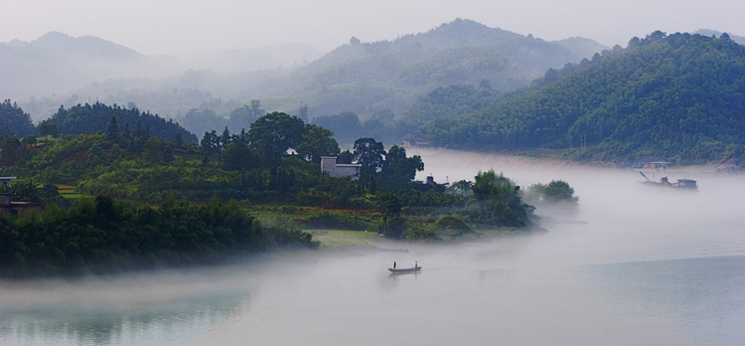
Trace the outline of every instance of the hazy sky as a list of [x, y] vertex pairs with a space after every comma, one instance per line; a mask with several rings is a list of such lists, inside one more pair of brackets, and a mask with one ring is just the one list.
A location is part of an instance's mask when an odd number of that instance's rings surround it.
[[303, 1], [295, 0], [249, 1], [227, 0], [192, 0], [170, 1], [148, 0], [74, 0], [60, 1], [38, 0], [3, 0], [0, 28], [0, 43], [16, 39], [31, 41], [49, 31], [59, 31], [75, 37], [92, 35], [129, 47], [146, 54], [183, 54], [203, 49], [234, 48], [251, 48], [277, 43], [303, 42], [325, 52], [349, 41], [350, 37], [355, 36], [364, 42], [395, 38], [400, 35], [426, 31], [458, 17], [471, 19], [489, 26], [550, 40], [579, 36], [595, 39], [605, 45], [619, 44], [624, 46], [633, 35], [642, 37], [655, 30], [662, 30], [668, 33], [693, 31], [704, 28], [745, 35], [745, 0], [626, 0], [622, 1], [558, 0], [381, 0], [374, 1], [332, 0]]

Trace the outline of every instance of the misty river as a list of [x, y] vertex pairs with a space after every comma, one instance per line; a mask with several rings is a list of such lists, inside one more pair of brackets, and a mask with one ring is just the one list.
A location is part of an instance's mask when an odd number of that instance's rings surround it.
[[[449, 244], [383, 243], [392, 248], [406, 247], [408, 252], [362, 250], [278, 253], [219, 268], [163, 271], [70, 280], [43, 279], [14, 282], [0, 281], [0, 345], [301, 345], [743, 345], [745, 339], [745, 176], [716, 174], [709, 168], [683, 168], [647, 172], [649, 176], [696, 179], [700, 189], [695, 192], [640, 185], [642, 178], [635, 170], [591, 167], [554, 161], [460, 152], [431, 150], [408, 152], [422, 155], [425, 166], [418, 179], [431, 174], [437, 182], [472, 179], [480, 169], [500, 171], [523, 187], [556, 179], [566, 180], [579, 196], [580, 211], [573, 215], [546, 215], [539, 211], [546, 233], [495, 238], [490, 241]], [[422, 273], [392, 276], [386, 270], [395, 260], [400, 268], [418, 263]]]

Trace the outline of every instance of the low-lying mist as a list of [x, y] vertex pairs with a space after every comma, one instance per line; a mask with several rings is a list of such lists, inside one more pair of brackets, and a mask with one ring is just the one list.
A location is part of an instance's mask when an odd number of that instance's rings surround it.
[[[579, 211], [565, 214], [536, 209], [540, 224], [547, 232], [493, 238], [485, 241], [437, 244], [407, 243], [381, 243], [380, 247], [409, 250], [404, 253], [359, 247], [330, 251], [271, 254], [227, 266], [74, 279], [46, 279], [0, 283], [0, 344], [164, 345], [288, 345], [369, 345], [392, 344], [421, 345], [601, 345], [733, 345], [744, 339], [745, 235], [742, 230], [744, 176], [718, 174], [706, 167], [686, 167], [644, 171], [650, 178], [697, 179], [698, 192], [640, 184], [644, 179], [637, 170], [599, 167], [559, 161], [441, 150], [410, 150], [410, 154], [421, 155], [426, 167], [418, 179], [431, 174], [437, 182], [472, 180], [479, 171], [496, 170], [525, 188], [533, 184], [561, 180], [568, 182], [579, 198]], [[399, 267], [423, 266], [420, 274], [391, 276], [387, 270], [395, 260]]]
[[[629, 257], [629, 251], [641, 251], [654, 258], [723, 255], [731, 253], [745, 254], [745, 235], [732, 237], [740, 232], [743, 222], [741, 211], [745, 198], [739, 191], [745, 191], [745, 175], [717, 174], [713, 167], [672, 167], [665, 170], [644, 169], [645, 174], [651, 179], [658, 181], [661, 177], [668, 177], [672, 182], [684, 178], [697, 180], [698, 189], [694, 191], [641, 184], [645, 180], [636, 169], [598, 166], [573, 162], [444, 150], [422, 150], [410, 152], [422, 156], [426, 169], [417, 176], [419, 180], [432, 173], [436, 182], [453, 182], [464, 179], [473, 181], [476, 172], [492, 169], [503, 174], [525, 189], [533, 184], [561, 180], [568, 182], [579, 198], [579, 212], [562, 215], [552, 214], [542, 225], [550, 231], [549, 237], [568, 238], [585, 243], [584, 251], [596, 252], [603, 251], [603, 257], [611, 261], [610, 255]], [[581, 233], [573, 231], [562, 232], [566, 227], [584, 229]], [[546, 216], [547, 211], [539, 208], [534, 212], [539, 216]], [[562, 222], [587, 222], [569, 226]], [[690, 242], [690, 253], [683, 249]], [[724, 242], [721, 249], [716, 246], [716, 242]], [[703, 244], [713, 244], [709, 248]]]

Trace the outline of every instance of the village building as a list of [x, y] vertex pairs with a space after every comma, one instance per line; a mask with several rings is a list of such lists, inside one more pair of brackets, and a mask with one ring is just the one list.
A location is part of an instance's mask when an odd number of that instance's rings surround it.
[[734, 172], [738, 170], [739, 170], [739, 166], [733, 163], [725, 162], [721, 163], [714, 168], [716, 168], [716, 172]]
[[9, 186], [11, 182], [11, 180], [15, 180], [17, 178], [15, 177], [0, 177], [0, 186]]
[[354, 180], [358, 179], [362, 165], [360, 164], [340, 164], [336, 163], [338, 157], [334, 156], [321, 156], [321, 168], [322, 172], [329, 174], [329, 176], [334, 177], [350, 177]]
[[[0, 193], [0, 215], [16, 215], [20, 212], [28, 211], [37, 212], [37, 213], [41, 211], [41, 202], [12, 201], [12, 193]], [[0, 177], [0, 186], [9, 186], [11, 183], [11, 181], [16, 179], [16, 177]]]
[[640, 162], [642, 166], [637, 168], [663, 168], [669, 167], [673, 163], [668, 161], [663, 158], [656, 156], [645, 156]]
[[409, 134], [401, 138], [404, 148], [428, 148], [430, 145], [426, 138], [415, 134]]
[[41, 202], [31, 202], [13, 201], [11, 193], [0, 193], [0, 215], [18, 215], [19, 212], [24, 212], [29, 211], [37, 213], [41, 211]]

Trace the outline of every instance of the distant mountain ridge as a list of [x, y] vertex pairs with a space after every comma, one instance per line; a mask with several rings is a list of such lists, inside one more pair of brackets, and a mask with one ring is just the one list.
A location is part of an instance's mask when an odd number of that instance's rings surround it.
[[[124, 104], [135, 103], [140, 109], [149, 109], [165, 117], [179, 117], [193, 108], [207, 107], [224, 99], [223, 105], [261, 100], [263, 108], [297, 114], [300, 105], [308, 105], [308, 117], [337, 114], [347, 111], [358, 113], [363, 120], [380, 111], [401, 115], [419, 98], [438, 88], [453, 85], [479, 85], [502, 91], [514, 90], [528, 85], [532, 79], [543, 74], [550, 67], [559, 68], [570, 62], [578, 62], [604, 47], [593, 40], [574, 38], [567, 41], [548, 42], [541, 39], [486, 26], [468, 19], [457, 19], [423, 33], [404, 35], [394, 40], [365, 43], [355, 39], [316, 60], [307, 59], [277, 60], [284, 68], [249, 72], [238, 72], [246, 61], [253, 59], [260, 53], [274, 56], [270, 49], [203, 51], [185, 58], [179, 63], [172, 57], [161, 72], [171, 77], [156, 79], [135, 74], [114, 76], [111, 66], [126, 61], [139, 61], [151, 58], [110, 42], [92, 37], [73, 38], [63, 34], [51, 33], [33, 42], [14, 41], [0, 45], [0, 57], [8, 56], [14, 59], [3, 59], [0, 64], [9, 67], [0, 72], [0, 93], [12, 99], [37, 96], [26, 103], [20, 100], [24, 110], [37, 120], [47, 118], [62, 103], [69, 108], [82, 101]], [[286, 46], [287, 50], [313, 55], [308, 47]], [[219, 109], [218, 115], [227, 116], [232, 109]], [[95, 70], [96, 62], [107, 68]], [[180, 70], [175, 75], [162, 72]], [[86, 52], [76, 55], [71, 50]], [[126, 66], [141, 66], [128, 62]], [[134, 68], [138, 73], [146, 69]]]
[[181, 72], [177, 58], [163, 56], [145, 56], [130, 49], [96, 37], [86, 36], [75, 38], [59, 32], [50, 32], [36, 40], [29, 42], [15, 40], [8, 43], [0, 43], [0, 94], [4, 98], [18, 99], [36, 95], [62, 94], [98, 82], [113, 78], [153, 77], [158, 78]]
[[[158, 80], [183, 74], [189, 69], [213, 71], [238, 75], [245, 72], [276, 69], [281, 66], [298, 67], [320, 57], [322, 53], [309, 46], [301, 44], [286, 44], [247, 49], [201, 51], [187, 56], [182, 59], [172, 56], [150, 56], [141, 54], [131, 49], [97, 37], [89, 36], [74, 37], [58, 32], [50, 32], [35, 40], [28, 42], [16, 40], [0, 44], [0, 96], [4, 99], [8, 98], [19, 100], [33, 96], [44, 97], [69, 94], [81, 89], [105, 83], [110, 80], [133, 79], [132, 86], [144, 85], [141, 79]], [[92, 96], [103, 98], [112, 94]], [[227, 78], [228, 82], [233, 83], [232, 78]]]
[[29, 45], [44, 49], [60, 54], [66, 54], [77, 59], [99, 59], [103, 58], [107, 59], [123, 61], [131, 61], [144, 58], [142, 55], [131, 49], [97, 37], [91, 36], [83, 36], [75, 38], [71, 36], [58, 32], [52, 31], [29, 43]]
[[323, 52], [304, 44], [298, 43], [279, 44], [249, 49], [236, 49], [204, 50], [185, 55], [182, 60], [183, 65], [195, 70], [205, 69], [220, 73], [237, 73], [249, 71], [266, 70], [281, 68], [301, 66], [309, 63], [323, 56]]
[[[532, 79], [541, 75], [549, 68], [559, 68], [570, 62], [577, 63], [586, 56], [587, 52], [575, 53], [565, 44], [548, 42], [529, 35], [525, 36], [496, 28], [491, 28], [471, 20], [457, 19], [423, 33], [406, 35], [394, 40], [364, 43], [355, 38], [286, 78], [268, 81], [248, 90], [241, 94], [243, 99], [260, 99], [268, 107], [292, 112], [302, 102], [308, 104], [310, 117], [340, 113], [346, 111], [367, 114], [390, 108], [394, 113], [400, 114], [419, 97], [439, 87], [457, 84], [477, 85], [482, 81], [487, 81], [492, 88], [505, 91], [513, 90], [527, 85]], [[575, 46], [589, 47], [586, 40]], [[598, 48], [604, 47], [596, 43]]]

